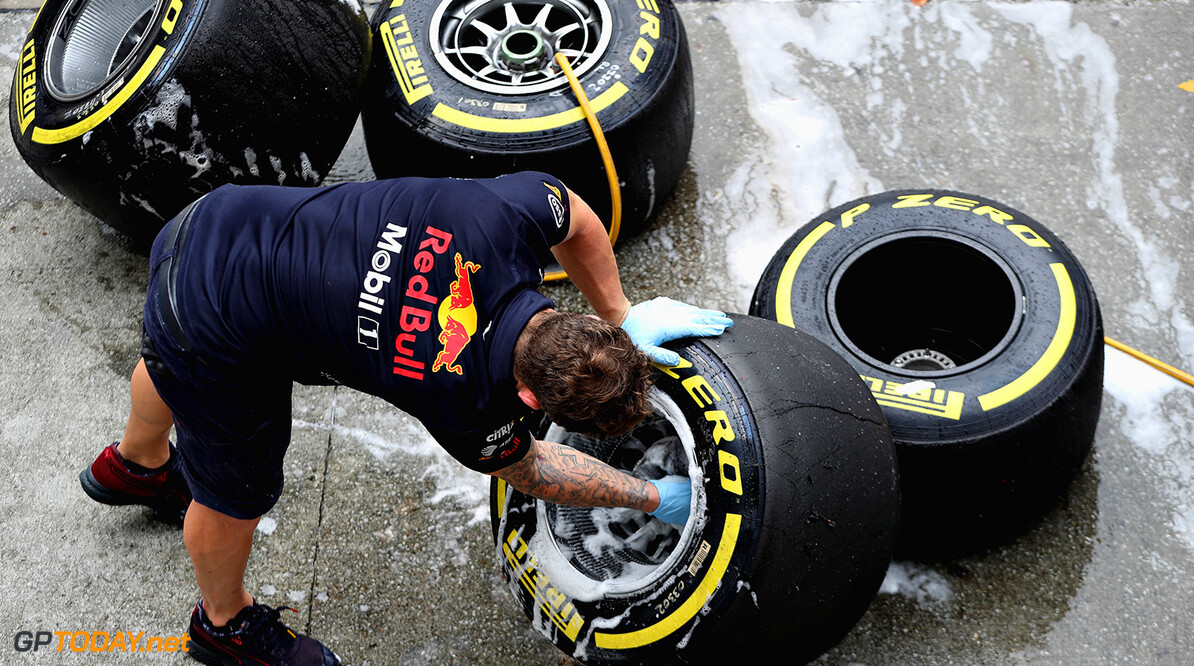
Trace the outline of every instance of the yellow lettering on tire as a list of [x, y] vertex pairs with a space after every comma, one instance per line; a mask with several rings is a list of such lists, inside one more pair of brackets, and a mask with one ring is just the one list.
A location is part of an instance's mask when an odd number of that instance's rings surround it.
[[1031, 247], [1046, 248], [1051, 247], [1049, 243], [1044, 239], [1034, 230], [1024, 225], [1008, 225], [1006, 228], [1015, 234], [1018, 238]]
[[161, 26], [162, 30], [168, 34], [172, 34], [174, 28], [178, 18], [181, 14], [182, 4], [181, 0], [173, 0], [167, 10]]
[[972, 212], [977, 215], [986, 215], [990, 217], [993, 222], [1003, 225], [1008, 221], [1012, 220], [1013, 216], [1004, 212], [987, 205], [985, 205], [973, 210]]
[[23, 135], [35, 117], [37, 87], [36, 82], [36, 61], [34, 40], [30, 39], [22, 50], [19, 62], [16, 67], [16, 80], [13, 87], [13, 94], [18, 96], [14, 101], [18, 125]]
[[[737, 456], [724, 450], [718, 450], [719, 467], [722, 487], [729, 492], [741, 496], [743, 491], [739, 460]], [[731, 473], [727, 474], [727, 470], [731, 470]]]
[[712, 436], [715, 446], [719, 446], [724, 442], [734, 441], [735, 435], [725, 410], [711, 410], [704, 413], [705, 419], [713, 424], [713, 429]]
[[968, 211], [980, 202], [974, 200], [951, 196], [943, 196], [934, 201], [934, 206], [950, 209]]
[[404, 13], [381, 23], [378, 30], [390, 65], [408, 106], [412, 106], [418, 101], [432, 94], [433, 90], [425, 71], [412, 34]]
[[904, 195], [896, 197], [899, 201], [891, 206], [894, 209], [926, 206], [930, 205], [928, 200], [932, 198], [933, 194], [915, 194], [913, 195]]
[[630, 61], [641, 74], [645, 72], [654, 52], [653, 46], [645, 39], [640, 37], [636, 43], [634, 50], [629, 58]]
[[640, 28], [640, 34], [645, 34], [653, 39], [658, 40], [660, 36], [660, 26], [659, 17], [646, 11], [641, 11], [640, 16], [644, 21]]
[[703, 376], [699, 375], [693, 375], [681, 381], [683, 386], [699, 407], [703, 407], [711, 405], [714, 401], [721, 401], [720, 397]]
[[840, 218], [841, 226], [844, 229], [852, 225], [855, 217], [871, 208], [869, 203], [863, 203], [841, 214]]

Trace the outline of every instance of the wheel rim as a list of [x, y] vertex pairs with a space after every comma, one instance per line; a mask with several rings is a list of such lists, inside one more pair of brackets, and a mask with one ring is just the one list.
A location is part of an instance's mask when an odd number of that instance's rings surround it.
[[156, 0], [80, 0], [67, 7], [59, 16], [47, 57], [47, 81], [50, 94], [63, 101], [76, 100], [91, 94], [113, 79], [136, 54], [148, 35], [155, 16], [163, 3]]
[[[694, 439], [678, 406], [665, 394], [653, 387], [650, 398], [655, 413], [626, 436], [601, 440], [567, 432], [553, 424], [544, 439], [568, 444], [638, 478], [655, 479], [670, 475], [686, 476], [693, 481], [692, 517], [682, 529], [635, 510], [568, 506], [539, 501], [536, 506], [540, 524], [547, 525], [552, 547], [537, 555], [556, 572], [564, 565], [587, 581], [587, 585], [598, 584], [606, 596], [619, 596], [650, 588], [673, 572], [692, 541], [703, 518], [704, 493], [694, 455]], [[560, 585], [577, 586], [576, 577], [560, 577]], [[577, 588], [568, 592], [581, 598], [589, 596]]]
[[986, 245], [960, 235], [937, 231], [930, 233], [912, 230], [878, 238], [855, 251], [837, 268], [830, 282], [828, 294], [829, 321], [838, 339], [857, 357], [886, 372], [920, 378], [943, 377], [973, 370], [999, 354], [1012, 340], [1022, 324], [1024, 295], [1021, 284], [1006, 262]]
[[578, 77], [596, 66], [608, 46], [612, 27], [609, 7], [604, 0], [445, 0], [434, 12], [430, 28], [432, 50], [438, 62], [450, 76], [470, 87], [484, 92], [513, 95], [538, 93], [566, 86], [568, 81], [554, 63], [556, 53], [563, 53]]

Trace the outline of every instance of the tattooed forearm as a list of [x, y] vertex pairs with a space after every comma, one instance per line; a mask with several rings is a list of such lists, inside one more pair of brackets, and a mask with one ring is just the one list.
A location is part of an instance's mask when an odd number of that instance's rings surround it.
[[537, 441], [523, 460], [495, 473], [522, 492], [547, 501], [578, 506], [624, 507], [647, 511], [657, 509], [658, 499], [649, 483], [613, 468], [606, 464], [573, 448], [558, 443]]

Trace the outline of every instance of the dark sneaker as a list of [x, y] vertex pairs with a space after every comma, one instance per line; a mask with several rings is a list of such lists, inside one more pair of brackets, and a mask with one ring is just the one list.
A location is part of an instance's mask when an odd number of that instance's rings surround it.
[[80, 473], [79, 478], [84, 491], [97, 502], [112, 505], [142, 505], [150, 507], [168, 519], [181, 521], [191, 500], [191, 493], [181, 473], [177, 468], [177, 453], [171, 444], [171, 461], [161, 469], [143, 474], [135, 473], [129, 470], [117, 449], [117, 443], [113, 443], [104, 449], [91, 466]]
[[189, 654], [203, 663], [219, 666], [239, 666], [243, 664], [282, 666], [338, 666], [341, 662], [337, 655], [319, 642], [307, 636], [295, 633], [281, 622], [280, 617], [282, 609], [298, 612], [288, 607], [274, 608], [256, 603], [241, 610], [224, 628], [213, 628], [207, 618], [200, 599], [192, 613], [189, 630]]

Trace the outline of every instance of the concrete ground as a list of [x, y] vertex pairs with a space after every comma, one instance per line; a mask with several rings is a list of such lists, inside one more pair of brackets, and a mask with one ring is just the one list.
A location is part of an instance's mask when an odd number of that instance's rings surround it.
[[[1194, 229], [1194, 93], [1178, 86], [1194, 78], [1193, 6], [1186, 1], [993, 4], [936, 0], [919, 9], [898, 0], [874, 2], [691, 3], [681, 5], [696, 68], [697, 124], [689, 171], [649, 231], [618, 245], [624, 280], [632, 300], [660, 294], [742, 312], [764, 263], [787, 236], [824, 210], [869, 192], [927, 186], [982, 194], [1027, 212], [1067, 241], [1095, 282], [1108, 335], [1188, 370], [1194, 367], [1194, 274], [1188, 266]], [[19, 632], [126, 631], [164, 637], [181, 635], [196, 594], [179, 531], [136, 508], [114, 509], [94, 504], [81, 492], [75, 475], [123, 428], [147, 274], [146, 258], [124, 250], [93, 218], [49, 188], [26, 168], [5, 131], [0, 148], [0, 452], [9, 463], [0, 503], [0, 663], [183, 663], [182, 655], [56, 652], [18, 652]], [[1189, 664], [1194, 658], [1194, 391], [1109, 348], [1104, 406], [1092, 457], [1066, 498], [1029, 534], [990, 553], [938, 566], [894, 562], [880, 595], [855, 629], [820, 661], [829, 664]], [[328, 642], [351, 664], [564, 664], [570, 662], [530, 628], [500, 580], [488, 529], [486, 479], [460, 469], [410, 420], [379, 401], [342, 389], [297, 387], [285, 494], [259, 530], [247, 577], [250, 590], [266, 603], [296, 607], [291, 624]], [[23, 0], [0, 2], [0, 63], [11, 73], [33, 12]], [[359, 134], [352, 139], [331, 180], [370, 176]], [[567, 285], [546, 289], [565, 306], [580, 307]]]

